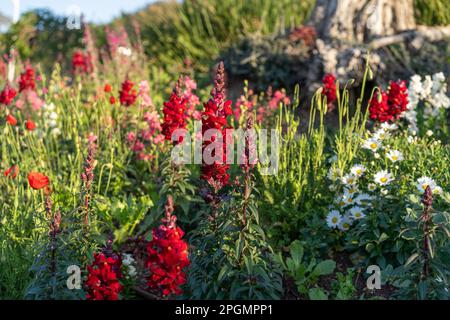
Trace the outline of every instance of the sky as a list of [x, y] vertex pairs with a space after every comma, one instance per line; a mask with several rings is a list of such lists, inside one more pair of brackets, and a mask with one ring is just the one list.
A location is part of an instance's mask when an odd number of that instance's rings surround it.
[[14, 15], [14, 7], [13, 2], [19, 2], [19, 12], [22, 13], [37, 8], [48, 8], [59, 15], [68, 15], [68, 12], [73, 11], [71, 12], [81, 11], [81, 12], [89, 22], [102, 23], [106, 23], [118, 16], [123, 12], [129, 13], [137, 10], [152, 2], [152, 0], [0, 0], [0, 12], [12, 18]]

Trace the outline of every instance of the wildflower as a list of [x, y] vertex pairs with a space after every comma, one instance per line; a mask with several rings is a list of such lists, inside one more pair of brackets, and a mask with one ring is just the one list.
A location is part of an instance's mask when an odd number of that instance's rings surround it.
[[378, 172], [377, 172], [374, 177], [375, 182], [382, 186], [388, 185], [390, 182], [394, 180], [392, 177], [392, 175], [385, 170], [383, 170]]
[[112, 86], [108, 83], [106, 84], [105, 84], [104, 88], [104, 92], [106, 93], [110, 93], [112, 90]]
[[128, 107], [134, 104], [137, 98], [137, 91], [133, 89], [134, 85], [135, 84], [131, 81], [127, 79], [122, 84], [121, 89], [119, 92], [119, 98], [121, 105]]
[[366, 140], [365, 140], [362, 146], [363, 148], [371, 150], [374, 152], [378, 150], [381, 144], [380, 145], [380, 141], [374, 138], [370, 138]]
[[392, 161], [394, 163], [398, 161], [400, 161], [404, 160], [403, 154], [400, 151], [396, 150], [390, 150], [386, 155], [386, 157]]
[[123, 288], [119, 281], [121, 277], [121, 260], [119, 256], [115, 254], [108, 256], [103, 252], [101, 253], [95, 253], [93, 263], [87, 267], [88, 271], [87, 280], [86, 278], [85, 285], [87, 294], [86, 297], [87, 300], [119, 300], [119, 295]]
[[110, 104], [113, 105], [116, 103], [116, 99], [112, 94], [109, 99]]
[[329, 172], [328, 170], [327, 178], [334, 182], [335, 181], [341, 177], [341, 170], [338, 168], [330, 167]]
[[393, 123], [384, 122], [380, 125], [380, 129], [381, 129], [385, 131], [392, 131], [397, 129], [398, 127], [397, 125]]
[[367, 203], [373, 199], [373, 197], [365, 193], [363, 193], [359, 195], [355, 198], [355, 203], [357, 203], [359, 205], [367, 205]]
[[388, 96], [389, 112], [393, 119], [397, 119], [403, 112], [407, 110], [408, 100], [408, 96], [406, 82], [407, 81], [401, 80], [395, 82], [391, 81], [390, 84], [389, 92]]
[[338, 226], [339, 230], [343, 231], [347, 231], [349, 230], [351, 225], [352, 225], [352, 220], [347, 214], [343, 216]]
[[17, 120], [13, 115], [9, 114], [6, 117], [6, 119], [7, 123], [11, 125], [12, 126], [16, 126], [17, 124]]
[[435, 195], [442, 195], [443, 191], [441, 187], [440, 186], [436, 186], [432, 189], [432, 193]]
[[343, 184], [348, 186], [356, 184], [357, 180], [358, 177], [356, 175], [352, 174], [348, 174], [344, 176], [343, 175], [342, 180], [341, 178]]
[[32, 131], [36, 129], [36, 127], [35, 123], [31, 120], [27, 120], [25, 124], [26, 128], [28, 131]]
[[137, 274], [136, 267], [134, 266], [135, 262], [135, 260], [132, 256], [131, 254], [126, 254], [126, 253], [122, 255], [122, 263], [125, 267], [126, 266], [128, 276], [131, 277], [135, 277]]
[[430, 137], [433, 135], [433, 131], [431, 130], [427, 130], [426, 133], [427, 136]]
[[28, 180], [29, 184], [32, 188], [36, 190], [41, 189], [48, 186], [49, 184], [49, 178], [43, 174], [42, 173], [34, 172], [30, 172], [28, 175]]
[[355, 201], [353, 197], [353, 194], [343, 194], [342, 199], [343, 207], [354, 204]]
[[384, 92], [380, 91], [377, 95], [373, 96], [369, 104], [370, 117], [374, 120], [378, 120], [380, 122], [384, 122], [388, 121], [392, 119], [392, 117], [388, 112], [389, 109], [388, 104], [388, 95]]
[[365, 215], [363, 211], [364, 210], [363, 208], [358, 206], [355, 206], [350, 209], [350, 214], [353, 219], [357, 220], [362, 219]]
[[35, 72], [33, 68], [28, 64], [26, 67], [24, 72], [20, 74], [19, 83], [19, 92], [21, 92], [25, 90], [35, 90]]
[[373, 138], [380, 141], [387, 139], [390, 135], [389, 131], [383, 130], [384, 129], [379, 129], [373, 134]]
[[344, 191], [344, 195], [353, 195], [359, 191], [357, 187], [358, 186], [353, 185], [348, 188], [345, 188]]
[[366, 171], [366, 167], [365, 166], [360, 164], [357, 164], [353, 166], [350, 171], [352, 174], [358, 177], [361, 177], [364, 173]]
[[10, 177], [11, 179], [15, 179], [17, 176], [19, 172], [19, 167], [16, 165], [14, 165], [12, 166], [6, 170], [5, 169], [4, 176], [6, 177]]
[[79, 74], [83, 73], [87, 74], [92, 72], [93, 71], [92, 60], [91, 55], [88, 53], [84, 53], [80, 50], [76, 50], [73, 55], [72, 58], [72, 72], [75, 74]]
[[337, 99], [336, 92], [336, 78], [334, 75], [330, 74], [326, 74], [322, 80], [323, 86], [322, 94], [326, 96], [327, 98], [327, 102], [328, 110], [331, 111], [334, 109], [334, 104], [333, 104], [336, 100]]
[[342, 219], [342, 215], [336, 210], [333, 210], [329, 212], [326, 218], [327, 223], [328, 227], [333, 228], [337, 228], [339, 225]]
[[15, 97], [17, 93], [15, 89], [13, 88], [7, 83], [4, 88], [0, 93], [0, 104], [3, 104], [7, 106], [12, 102]]
[[[222, 146], [222, 159], [211, 164], [205, 163], [203, 158], [203, 163], [201, 171], [201, 177], [209, 183], [215, 185], [218, 190], [224, 185], [228, 183], [229, 177], [228, 170], [230, 166], [226, 162], [226, 139], [227, 117], [232, 115], [231, 105], [231, 101], [225, 101], [224, 80], [224, 69], [223, 62], [221, 62], [218, 67], [215, 81], [215, 85], [211, 93], [211, 97], [208, 102], [204, 105], [205, 109], [202, 114], [202, 132], [203, 136], [208, 129], [215, 129], [221, 131], [223, 139]], [[203, 150], [204, 150], [214, 141], [203, 141]]]
[[387, 189], [384, 188], [380, 190], [380, 193], [385, 196], [386, 195], [388, 194], [388, 189]]
[[150, 107], [154, 107], [153, 101], [150, 95], [150, 87], [148, 81], [144, 80], [139, 83], [139, 95], [141, 98], [142, 104], [141, 102], [141, 107], [147, 108]]
[[146, 262], [146, 267], [150, 270], [150, 275], [148, 279], [147, 284], [150, 289], [157, 290], [164, 296], [174, 294], [178, 295], [182, 293], [181, 287], [186, 281], [186, 275], [183, 269], [190, 264], [188, 257], [188, 247], [186, 242], [182, 238], [184, 233], [176, 224], [177, 217], [172, 214], [174, 209], [172, 197], [169, 195], [165, 207], [165, 218], [161, 220], [164, 223], [156, 229], [152, 230], [153, 239], [147, 246], [148, 258]]
[[376, 184], [372, 183], [369, 183], [368, 186], [368, 190], [371, 191], [375, 191], [376, 189]]
[[[181, 78], [179, 78], [175, 89], [172, 93], [168, 101], [164, 102], [163, 115], [164, 113], [164, 121], [162, 125], [162, 133], [165, 137], [166, 140], [172, 141], [172, 136], [175, 130], [180, 129], [185, 129], [187, 124], [186, 121], [186, 100], [180, 96], [181, 94]], [[178, 141], [173, 142], [178, 143], [182, 141], [183, 137], [184, 136], [180, 136]]]
[[423, 193], [429, 185], [432, 190], [436, 188], [436, 183], [433, 179], [426, 176], [423, 176], [417, 180], [417, 188], [419, 192]]

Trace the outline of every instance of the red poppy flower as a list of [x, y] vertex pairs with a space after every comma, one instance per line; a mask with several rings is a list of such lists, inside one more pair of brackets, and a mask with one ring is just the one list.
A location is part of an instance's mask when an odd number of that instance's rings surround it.
[[36, 190], [41, 189], [48, 186], [49, 182], [49, 178], [43, 174], [42, 173], [34, 172], [30, 172], [28, 175], [28, 180], [29, 184], [32, 188]]
[[26, 123], [26, 129], [30, 131], [33, 131], [36, 127], [35, 123], [31, 120], [27, 120]]
[[115, 104], [116, 102], [116, 100], [114, 96], [110, 96], [109, 101], [111, 105]]
[[17, 121], [15, 117], [10, 114], [9, 113], [6, 117], [6, 121], [11, 125], [13, 126], [17, 125]]
[[5, 177], [9, 177], [13, 179], [15, 179], [17, 176], [19, 172], [19, 167], [16, 165], [14, 165], [9, 168], [10, 169], [5, 170], [4, 175]]
[[108, 93], [112, 91], [112, 88], [110, 84], [105, 84], [104, 88], [104, 92]]

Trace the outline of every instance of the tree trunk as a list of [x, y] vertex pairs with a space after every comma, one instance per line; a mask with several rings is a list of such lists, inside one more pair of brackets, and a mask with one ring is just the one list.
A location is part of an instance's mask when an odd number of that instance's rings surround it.
[[414, 15], [413, 0], [317, 0], [317, 2], [308, 24], [313, 25], [316, 29], [318, 37], [327, 40], [337, 40], [350, 43], [357, 42], [361, 43], [368, 42], [377, 37], [391, 35], [408, 30], [415, 29], [416, 25]]
[[382, 71], [384, 77], [389, 76], [390, 67], [384, 65], [386, 50], [378, 50], [394, 43], [402, 42], [407, 43], [409, 47], [417, 50], [426, 41], [438, 41], [450, 36], [450, 26], [432, 27], [417, 26], [415, 22], [413, 0], [317, 0], [315, 7], [307, 24], [315, 28], [317, 37], [316, 42], [316, 50], [311, 58], [307, 78], [308, 83], [312, 84], [309, 89], [313, 92], [320, 84], [320, 80], [324, 73], [334, 73], [342, 82], [354, 78], [356, 86], [361, 80], [366, 57], [369, 50], [371, 50], [370, 63], [375, 76]]

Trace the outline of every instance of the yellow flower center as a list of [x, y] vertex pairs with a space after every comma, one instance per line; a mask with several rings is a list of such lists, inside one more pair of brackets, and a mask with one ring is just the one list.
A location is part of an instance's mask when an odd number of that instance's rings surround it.
[[355, 217], [357, 218], [361, 217], [361, 213], [357, 212], [356, 214], [355, 212]]
[[376, 149], [377, 148], [377, 144], [375, 143], [371, 143], [370, 146], [372, 149]]
[[347, 202], [348, 201], [350, 203], [354, 202], [353, 201], [353, 199], [352, 198], [348, 198]]
[[388, 179], [385, 177], [383, 177], [379, 180], [383, 183], [386, 183]]
[[392, 158], [393, 161], [395, 161], [399, 158], [397, 156], [393, 155]]
[[333, 217], [332, 219], [332, 223], [337, 223], [338, 220], [337, 217]]
[[361, 169], [357, 169], [356, 172], [357, 174], [361, 174], [362, 172], [362, 170]]
[[422, 184], [422, 189], [425, 190], [428, 186], [428, 184]]

